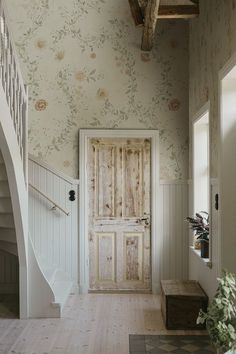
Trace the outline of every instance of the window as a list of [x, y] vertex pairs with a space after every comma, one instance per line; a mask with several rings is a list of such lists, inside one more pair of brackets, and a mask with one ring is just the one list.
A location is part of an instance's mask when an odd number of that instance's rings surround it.
[[205, 211], [209, 213], [210, 206], [209, 205], [210, 186], [209, 179], [209, 111], [207, 111], [193, 122], [193, 183], [194, 191], [193, 195], [194, 205], [194, 213], [201, 211]]

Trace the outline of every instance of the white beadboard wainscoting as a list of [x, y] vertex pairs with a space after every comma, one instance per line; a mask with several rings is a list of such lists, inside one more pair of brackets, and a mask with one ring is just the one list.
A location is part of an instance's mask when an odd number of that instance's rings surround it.
[[160, 257], [159, 265], [160, 269], [160, 279], [188, 279], [188, 226], [185, 220], [188, 215], [188, 185], [187, 181], [169, 180], [160, 180], [160, 228], [161, 226], [160, 234], [161, 236], [159, 246], [160, 250], [158, 253]]
[[[29, 183], [45, 194], [62, 208], [69, 212], [68, 216], [58, 209], [50, 210], [54, 205], [29, 186], [29, 230], [31, 239], [35, 250], [44, 263], [48, 263], [53, 266], [66, 273], [69, 277], [76, 285], [78, 282], [78, 190], [79, 181], [71, 178], [56, 170], [34, 157], [30, 156], [29, 161]], [[69, 191], [75, 190], [75, 201], [69, 201]]]
[[[79, 182], [61, 174], [50, 167], [46, 164], [31, 157], [29, 161], [29, 182], [39, 189], [71, 214], [68, 216], [59, 211], [50, 211], [52, 205], [35, 191], [29, 188], [29, 227], [32, 241], [36, 251], [42, 257], [48, 260], [67, 273], [76, 283], [78, 280], [78, 187]], [[159, 237], [158, 244], [158, 253], [159, 279], [188, 279], [188, 249], [189, 245], [188, 232], [188, 226], [185, 220], [188, 213], [188, 182], [176, 180], [161, 180], [159, 192], [160, 194], [159, 203], [159, 221], [160, 229], [158, 233]], [[69, 190], [75, 190], [77, 199], [73, 202], [69, 201]]]
[[15, 256], [7, 252], [0, 250], [0, 294], [13, 294], [18, 293], [19, 289], [19, 268], [18, 257]]
[[[211, 240], [210, 247], [210, 259], [209, 257], [210, 268], [207, 264], [192, 248], [189, 248], [189, 278], [199, 281], [200, 284], [209, 297], [209, 299], [213, 297], [217, 288], [217, 278], [221, 273], [221, 251], [219, 226], [219, 222], [220, 218], [219, 213], [215, 208], [215, 195], [219, 193], [218, 179], [211, 179], [210, 184], [211, 184], [210, 191], [211, 208], [210, 213], [210, 236]], [[189, 181], [189, 212], [191, 216], [193, 213], [193, 190], [192, 181]], [[191, 246], [192, 240], [192, 234], [190, 231], [190, 239], [189, 243]]]

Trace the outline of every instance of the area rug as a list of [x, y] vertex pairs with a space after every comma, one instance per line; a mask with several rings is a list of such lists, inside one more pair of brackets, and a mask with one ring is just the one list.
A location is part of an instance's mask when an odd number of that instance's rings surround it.
[[129, 354], [164, 354], [168, 353], [179, 354], [192, 353], [197, 354], [201, 354], [216, 353], [211, 344], [208, 336], [189, 336], [183, 335], [179, 336], [173, 335], [129, 335]]

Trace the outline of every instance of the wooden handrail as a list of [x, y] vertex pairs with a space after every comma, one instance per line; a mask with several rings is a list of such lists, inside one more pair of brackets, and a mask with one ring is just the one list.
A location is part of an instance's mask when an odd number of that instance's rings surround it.
[[58, 209], [64, 213], [65, 215], [69, 216], [70, 213], [61, 207], [49, 197], [37, 188], [30, 183], [29, 184], [30, 187], [41, 195], [51, 203], [53, 204], [52, 210], [57, 209]]

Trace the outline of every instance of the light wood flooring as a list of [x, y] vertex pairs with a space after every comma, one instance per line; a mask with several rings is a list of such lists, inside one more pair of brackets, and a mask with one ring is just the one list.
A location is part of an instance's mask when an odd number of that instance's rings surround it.
[[6, 319], [0, 319], [0, 354], [11, 354], [86, 354], [128, 354], [128, 344], [129, 334], [198, 334], [203, 332], [183, 331], [166, 331], [162, 320], [160, 308], [160, 299], [158, 295], [142, 294], [90, 294], [86, 295], [71, 295], [65, 308], [63, 318], [59, 319], [36, 319], [28, 320]]

